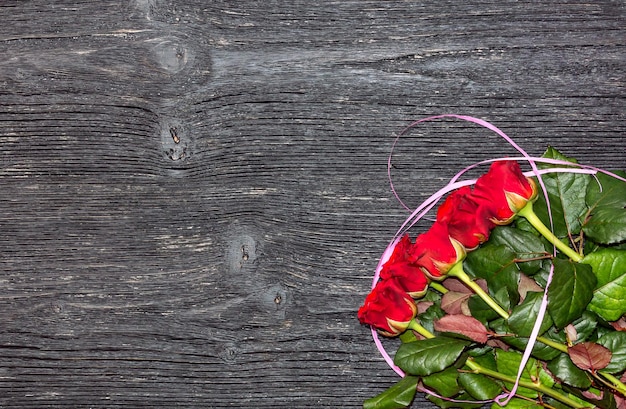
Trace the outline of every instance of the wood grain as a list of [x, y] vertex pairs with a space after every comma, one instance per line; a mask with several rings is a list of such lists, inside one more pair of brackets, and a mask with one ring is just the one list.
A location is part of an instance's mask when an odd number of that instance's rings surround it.
[[[532, 3], [488, 0], [463, 2], [371, 1], [276, 2], [246, 1], [6, 1], [0, 3], [0, 187], [3, 193], [0, 210], [0, 406], [14, 408], [74, 407], [353, 408], [398, 380], [377, 353], [367, 330], [356, 321], [356, 312], [368, 290], [377, 259], [407, 213], [394, 198], [387, 183], [386, 161], [395, 135], [414, 119], [437, 113], [461, 113], [486, 118], [507, 132], [532, 154], [539, 154], [550, 144], [585, 163], [610, 168], [625, 168], [625, 9], [622, 1]], [[481, 159], [516, 153], [488, 131], [459, 121], [441, 121], [419, 127], [402, 138], [395, 153], [393, 175], [398, 194], [410, 207], [418, 204], [460, 168]], [[420, 396], [413, 407], [430, 406]]]

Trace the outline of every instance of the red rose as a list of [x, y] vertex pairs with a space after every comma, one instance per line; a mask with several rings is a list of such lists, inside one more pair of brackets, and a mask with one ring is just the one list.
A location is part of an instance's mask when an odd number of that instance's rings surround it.
[[496, 224], [502, 225], [510, 223], [517, 213], [530, 201], [534, 200], [537, 196], [537, 188], [535, 182], [531, 179], [524, 176], [518, 163], [514, 161], [497, 161], [492, 164], [488, 172], [478, 179], [472, 192], [474, 200], [490, 208], [490, 220]]
[[412, 298], [393, 281], [380, 281], [365, 299], [365, 304], [358, 310], [358, 318], [361, 323], [370, 325], [376, 328], [381, 334], [389, 336], [395, 336], [400, 334], [406, 330], [409, 324], [415, 317], [417, 313], [417, 308]]
[[386, 266], [390, 265], [403, 262], [408, 259], [408, 253], [412, 246], [411, 240], [408, 235], [404, 235], [396, 244], [391, 255], [384, 265], [383, 270]]
[[490, 215], [490, 208], [479, 202], [472, 199], [471, 190], [469, 186], [465, 186], [451, 193], [437, 210], [437, 220], [448, 225], [448, 231], [450, 236], [458, 241], [467, 249], [471, 250], [488, 240], [490, 232], [496, 225], [489, 219]]
[[418, 266], [411, 264], [409, 260], [410, 252], [413, 245], [408, 235], [405, 235], [395, 246], [392, 254], [389, 259], [383, 266], [380, 273], [381, 280], [393, 280], [406, 292], [412, 297], [417, 298], [422, 297], [426, 292], [428, 288], [429, 280]]
[[462, 244], [449, 236], [447, 224], [436, 221], [428, 231], [418, 236], [411, 250], [411, 257], [412, 263], [420, 267], [425, 274], [430, 278], [435, 280], [439, 280], [443, 279], [452, 266], [463, 259], [466, 253]]

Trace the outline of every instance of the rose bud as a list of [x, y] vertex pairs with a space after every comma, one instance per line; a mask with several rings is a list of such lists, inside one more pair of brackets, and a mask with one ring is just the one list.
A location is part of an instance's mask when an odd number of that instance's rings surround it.
[[492, 164], [488, 172], [478, 179], [472, 192], [473, 199], [478, 203], [482, 203], [490, 209], [490, 217], [492, 222], [499, 225], [504, 225], [510, 223], [518, 212], [530, 201], [533, 201], [537, 196], [537, 187], [535, 182], [530, 178], [525, 177], [522, 172], [518, 163], [514, 161], [497, 161]]
[[405, 235], [395, 246], [392, 254], [389, 259], [383, 266], [380, 273], [381, 280], [393, 280], [406, 292], [413, 298], [420, 298], [425, 294], [428, 288], [429, 280], [418, 266], [414, 265], [409, 262], [410, 251], [413, 245], [408, 235]]
[[462, 244], [455, 239], [449, 236], [448, 228], [446, 224], [436, 220], [428, 231], [418, 236], [411, 250], [411, 259], [412, 263], [418, 266], [430, 279], [437, 280], [442, 280], [446, 275], [450, 268], [465, 258], [466, 252]]
[[366, 298], [363, 306], [359, 308], [358, 314], [358, 318], [361, 323], [373, 326], [380, 334], [388, 336], [396, 336], [402, 333], [408, 328], [409, 324], [415, 317], [417, 313], [417, 308], [412, 298], [393, 281], [380, 281]]
[[437, 210], [437, 220], [448, 225], [448, 230], [450, 237], [460, 242], [466, 249], [471, 250], [488, 240], [490, 232], [496, 225], [490, 220], [490, 209], [485, 205], [472, 200], [471, 191], [470, 186], [465, 186], [451, 193]]

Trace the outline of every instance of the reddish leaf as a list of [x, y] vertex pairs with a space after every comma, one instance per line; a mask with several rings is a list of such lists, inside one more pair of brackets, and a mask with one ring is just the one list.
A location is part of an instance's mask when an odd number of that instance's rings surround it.
[[[450, 277], [444, 281], [443, 284], [449, 291], [443, 295], [441, 303], [442, 309], [447, 313], [452, 315], [461, 314], [471, 316], [471, 312], [468, 305], [468, 299], [475, 293], [461, 281], [452, 277]], [[478, 279], [476, 282], [484, 291], [488, 292], [486, 281], [482, 279]]]
[[623, 318], [625, 317], [623, 317], [618, 320], [613, 322], [610, 322], [610, 324], [615, 330], [620, 331], [626, 331], [626, 319]]
[[583, 342], [568, 348], [568, 352], [571, 359], [574, 364], [581, 369], [594, 372], [608, 366], [612, 356], [610, 350], [598, 344], [591, 342]]
[[418, 314], [424, 313], [428, 308], [434, 304], [433, 302], [429, 301], [420, 301], [416, 303], [417, 307]]
[[467, 316], [460, 314], [454, 315], [447, 315], [434, 322], [434, 329], [440, 332], [450, 332], [460, 334], [474, 341], [481, 343], [486, 343], [488, 339], [488, 331], [482, 323], [473, 317]]
[[565, 334], [567, 338], [568, 342], [574, 342], [577, 340], [578, 336], [576, 328], [572, 324], [568, 324], [564, 329]]
[[[463, 282], [456, 278], [452, 277], [448, 277], [442, 284], [446, 288], [451, 291], [461, 292], [463, 293], [474, 294], [473, 290], [466, 286]], [[483, 279], [478, 279], [475, 281], [484, 291], [488, 291], [487, 282]]]
[[597, 401], [601, 400], [604, 394], [605, 393], [601, 390], [594, 389], [590, 389], [588, 390], [584, 390], [581, 392], [583, 397], [587, 398], [588, 399]]
[[494, 338], [488, 340], [487, 345], [496, 348], [502, 349], [503, 351], [507, 351], [510, 349], [509, 345], [498, 339]]
[[466, 315], [471, 315], [469, 309], [467, 305], [467, 301], [470, 297], [472, 293], [466, 292], [449, 291], [444, 294], [441, 300], [441, 308], [447, 313], [453, 315], [461, 314]]
[[537, 284], [535, 280], [523, 274], [520, 274], [520, 280], [518, 286], [518, 291], [520, 295], [520, 304], [524, 300], [528, 292], [542, 292], [545, 290]]
[[471, 290], [461, 281], [460, 280], [453, 277], [450, 277], [444, 281], [443, 284], [444, 287], [451, 291], [465, 293], [472, 294], [472, 290]]

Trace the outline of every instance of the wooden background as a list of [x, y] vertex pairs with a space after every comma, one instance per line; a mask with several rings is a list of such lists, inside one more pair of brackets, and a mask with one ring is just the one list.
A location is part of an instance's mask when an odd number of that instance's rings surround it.
[[[0, 5], [0, 329], [0, 406], [8, 408], [86, 407], [93, 408], [185, 407], [196, 408], [357, 408], [398, 379], [377, 352], [368, 332], [355, 317], [369, 288], [378, 257], [407, 214], [388, 188], [386, 162], [394, 136], [413, 120], [439, 112], [479, 116], [499, 126], [532, 154], [540, 154], [550, 144], [583, 162], [610, 169], [625, 168], [625, 82], [626, 10], [623, 1], [313, 1], [61, 0], [31, 1], [1, 0]], [[424, 124], [399, 141], [392, 174], [400, 197], [414, 207], [462, 167], [482, 159], [515, 153], [492, 133], [460, 120]], [[430, 406], [421, 399], [414, 407]]]

